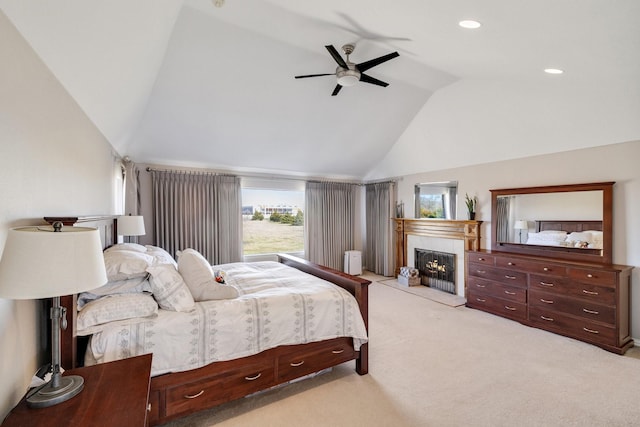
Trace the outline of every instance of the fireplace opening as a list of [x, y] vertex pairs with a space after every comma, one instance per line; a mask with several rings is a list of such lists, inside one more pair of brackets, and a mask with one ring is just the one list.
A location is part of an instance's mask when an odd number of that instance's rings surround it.
[[456, 278], [455, 265], [455, 254], [430, 250], [415, 248], [415, 267], [419, 270], [421, 278], [421, 284], [452, 294], [456, 295], [455, 276]]

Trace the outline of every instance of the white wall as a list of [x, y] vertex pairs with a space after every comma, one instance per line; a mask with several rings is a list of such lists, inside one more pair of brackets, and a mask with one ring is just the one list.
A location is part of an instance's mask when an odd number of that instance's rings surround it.
[[[16, 30], [4, 14], [0, 12], [0, 111], [0, 253], [4, 245], [8, 228], [16, 226], [41, 223], [44, 215], [81, 215], [113, 213], [116, 159], [110, 146]], [[36, 301], [16, 301], [0, 299], [0, 379], [0, 421], [22, 397], [36, 368], [51, 358], [42, 352], [45, 341], [42, 330], [46, 328], [48, 314], [43, 313], [43, 303]]]
[[[404, 202], [406, 208], [413, 206], [414, 186], [417, 183], [448, 180], [457, 180], [459, 197], [467, 192], [470, 196], [477, 195], [479, 201], [476, 219], [483, 221], [481, 229], [481, 248], [490, 248], [491, 195], [489, 190], [494, 189], [614, 181], [614, 212], [613, 263], [635, 266], [632, 276], [632, 330], [632, 335], [636, 340], [640, 339], [640, 265], [640, 222], [637, 217], [640, 210], [640, 169], [637, 164], [640, 157], [640, 140], [631, 142], [512, 160], [508, 160], [477, 165], [409, 175], [402, 177], [398, 185], [398, 201]], [[458, 217], [465, 218], [464, 204], [458, 203]], [[405, 216], [412, 216], [412, 211], [406, 211]]]

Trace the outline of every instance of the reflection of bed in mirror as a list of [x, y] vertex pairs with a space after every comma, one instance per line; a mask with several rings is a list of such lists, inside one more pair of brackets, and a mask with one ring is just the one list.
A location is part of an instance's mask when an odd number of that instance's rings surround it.
[[527, 239], [525, 243], [528, 245], [550, 246], [549, 250], [558, 250], [579, 251], [596, 255], [601, 253], [603, 246], [603, 226], [601, 221], [585, 220], [587, 221], [571, 220], [537, 220], [535, 223], [535, 231], [527, 233]]

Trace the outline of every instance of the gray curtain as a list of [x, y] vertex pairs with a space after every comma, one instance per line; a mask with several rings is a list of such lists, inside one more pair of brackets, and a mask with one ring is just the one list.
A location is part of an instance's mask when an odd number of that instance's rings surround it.
[[497, 205], [496, 232], [497, 236], [496, 237], [498, 242], [508, 242], [510, 229], [509, 224], [510, 209], [511, 197], [497, 197], [496, 201]]
[[394, 184], [390, 182], [385, 182], [381, 183], [366, 184], [366, 193], [365, 197], [366, 211], [366, 241], [364, 257], [365, 268], [369, 271], [386, 276], [390, 276], [394, 275], [391, 219], [395, 202], [394, 191]]
[[354, 249], [354, 236], [356, 201], [358, 185], [354, 184], [329, 182], [307, 182], [305, 190], [305, 253], [308, 260], [317, 263], [342, 271], [345, 251]]
[[177, 251], [189, 248], [197, 250], [212, 264], [218, 264], [242, 261], [242, 231], [240, 178], [235, 176], [219, 175], [211, 173], [176, 171], [161, 171], [151, 170], [152, 180], [154, 215], [155, 244], [165, 249], [174, 256]]

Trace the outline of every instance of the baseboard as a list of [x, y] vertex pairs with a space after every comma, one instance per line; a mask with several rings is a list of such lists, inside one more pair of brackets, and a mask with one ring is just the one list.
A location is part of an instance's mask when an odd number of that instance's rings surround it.
[[632, 338], [634, 342], [634, 345], [638, 347], [640, 347], [640, 339], [634, 338]]

